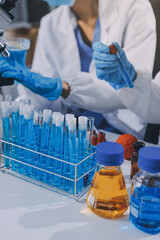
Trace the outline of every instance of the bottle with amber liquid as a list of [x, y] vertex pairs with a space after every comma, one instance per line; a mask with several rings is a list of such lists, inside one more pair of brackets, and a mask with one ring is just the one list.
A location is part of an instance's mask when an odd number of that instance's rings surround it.
[[97, 165], [96, 172], [93, 179], [91, 187], [88, 194], [86, 202], [89, 209], [99, 216], [112, 219], [117, 218], [123, 215], [128, 208], [129, 204], [129, 198], [127, 190], [125, 184], [121, 168], [121, 164], [123, 163], [124, 159], [124, 150], [123, 146], [117, 143], [109, 142], [99, 143], [96, 149], [96, 157]]
[[141, 141], [138, 141], [134, 143], [134, 152], [132, 153], [131, 162], [131, 171], [130, 178], [132, 179], [135, 175], [138, 171], [139, 172], [140, 169], [139, 169], [137, 164], [138, 160], [138, 156], [139, 150], [143, 147], [145, 147], [145, 143]]

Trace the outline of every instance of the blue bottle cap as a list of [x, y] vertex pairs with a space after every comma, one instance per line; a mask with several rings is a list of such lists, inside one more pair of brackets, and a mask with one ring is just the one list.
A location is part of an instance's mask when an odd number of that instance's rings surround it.
[[155, 147], [151, 146], [153, 147], [147, 147], [141, 148], [139, 152], [138, 165], [139, 168], [148, 172], [153, 173], [159, 173], [160, 171], [160, 149], [159, 147]]
[[98, 144], [96, 148], [96, 160], [100, 165], [109, 166], [118, 166], [122, 164], [124, 160], [124, 148], [121, 144], [112, 142], [105, 142]]

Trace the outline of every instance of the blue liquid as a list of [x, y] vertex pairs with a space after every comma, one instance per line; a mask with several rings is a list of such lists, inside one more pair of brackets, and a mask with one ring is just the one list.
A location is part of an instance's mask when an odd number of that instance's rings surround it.
[[41, 128], [39, 124], [34, 124], [34, 129], [35, 137], [36, 141], [37, 151], [40, 152], [40, 144], [41, 132]]
[[[59, 159], [62, 159], [63, 145], [63, 126], [59, 126], [61, 127], [56, 127], [56, 134], [55, 151], [55, 157]], [[54, 165], [54, 172], [59, 175], [62, 175], [62, 162], [61, 162], [57, 160], [55, 160]], [[61, 184], [63, 184], [63, 181], [61, 182], [62, 179], [60, 177], [56, 176], [54, 176], [54, 182], [56, 187], [62, 188]]]
[[[86, 155], [86, 131], [85, 129], [83, 130], [79, 130], [78, 133], [78, 162], [83, 161]], [[87, 167], [86, 162], [84, 162], [79, 165], [78, 164], [77, 171], [78, 177], [80, 177], [87, 171], [88, 165]], [[78, 188], [78, 193], [81, 189], [82, 191], [83, 185], [83, 178], [81, 179], [77, 182]]]
[[[55, 154], [55, 144], [56, 140], [55, 136], [56, 136], [55, 130], [56, 128], [55, 124], [52, 124], [50, 138], [49, 142], [49, 146], [48, 155], [53, 157]], [[51, 172], [53, 172], [54, 160], [55, 162], [55, 160], [51, 158], [47, 158], [47, 170]], [[49, 174], [47, 173], [46, 175], [47, 183], [53, 186], [54, 186], [54, 176], [53, 174]]]
[[[4, 117], [3, 120], [3, 139], [8, 142], [10, 142], [10, 122], [9, 117]], [[4, 143], [4, 155], [8, 156], [9, 158], [10, 154], [10, 145], [6, 143]], [[10, 159], [8, 158], [4, 158], [4, 166], [8, 168], [10, 168]]]
[[146, 187], [142, 186], [140, 187], [135, 189], [133, 195], [131, 196], [131, 200], [130, 204], [131, 208], [130, 217], [131, 222], [138, 228], [143, 231], [152, 234], [156, 234], [160, 232], [160, 187]]
[[[11, 128], [11, 142], [14, 144], [18, 145], [19, 133], [19, 114], [17, 111], [16, 113], [12, 113]], [[11, 157], [17, 160], [18, 159], [18, 155], [19, 151], [18, 147], [14, 146], [11, 146]], [[17, 162], [12, 160], [11, 163], [12, 172], [13, 171], [17, 171], [18, 167], [18, 163]]]
[[[77, 141], [75, 132], [70, 131], [69, 136], [69, 142], [70, 158], [70, 162], [74, 164], [77, 164], [78, 163], [77, 148]], [[75, 178], [77, 179], [81, 176], [82, 172], [82, 167], [81, 165], [83, 164], [81, 164], [77, 166], [77, 175], [75, 171], [76, 167], [72, 165], [71, 166], [71, 179], [75, 180]], [[77, 188], [76, 193], [77, 194], [82, 190], [83, 180], [84, 179], [80, 179], [76, 184], [77, 184]], [[75, 182], [71, 182], [71, 193], [74, 194], [75, 194]]]
[[[36, 140], [34, 130], [33, 123], [33, 119], [28, 119], [30, 120], [25, 120], [25, 147], [32, 150], [37, 151], [36, 142]], [[28, 163], [26, 164], [37, 166], [38, 162], [38, 158], [37, 154], [29, 151], [26, 151], [25, 158], [25, 163]], [[25, 175], [29, 176], [33, 175], [32, 176], [35, 180], [38, 176], [38, 170], [29, 166], [25, 165]]]
[[[50, 123], [46, 123], [44, 122], [42, 126], [41, 141], [41, 143], [40, 152], [47, 155], [48, 154], [48, 150], [50, 134]], [[47, 162], [48, 158], [44, 156], [41, 155], [40, 157], [39, 164], [40, 168], [45, 169], [47, 169]], [[46, 182], [46, 173], [42, 171], [40, 171], [39, 177], [40, 181], [45, 182]]]
[[[64, 144], [64, 161], [69, 162], [70, 162], [70, 158], [69, 143], [69, 133], [68, 126], [66, 126], [65, 129]], [[66, 163], [64, 165], [64, 176], [68, 178], [70, 178], [71, 165]], [[70, 189], [70, 181], [68, 180], [64, 180], [64, 189], [65, 191], [69, 191]]]
[[[19, 118], [19, 145], [23, 147], [25, 147], [25, 120], [23, 115], [20, 115]], [[19, 148], [19, 161], [23, 162], [24, 161], [25, 151], [24, 149]], [[24, 174], [24, 164], [22, 163], [18, 163], [18, 171], [20, 174]]]

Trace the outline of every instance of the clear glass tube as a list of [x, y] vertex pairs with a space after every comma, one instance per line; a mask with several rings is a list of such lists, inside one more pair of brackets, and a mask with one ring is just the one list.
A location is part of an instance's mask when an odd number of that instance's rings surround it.
[[[51, 117], [52, 113], [51, 110], [46, 109], [44, 110], [43, 111], [43, 121], [42, 126], [41, 141], [40, 152], [47, 155], [48, 153], [48, 149], [50, 136], [51, 122]], [[39, 164], [40, 168], [45, 169], [47, 168], [47, 162], [48, 158], [43, 156], [40, 156], [40, 159]], [[40, 173], [39, 177], [41, 181], [46, 182], [46, 174], [44, 172], [40, 171]]]
[[[13, 101], [11, 105], [11, 142], [14, 144], [18, 145], [19, 133], [19, 102]], [[15, 146], [11, 146], [11, 157], [15, 159], [19, 159], [18, 158], [19, 149]], [[18, 166], [17, 162], [16, 162], [12, 160], [11, 163], [12, 171], [17, 171], [18, 167]]]
[[[10, 142], [10, 117], [9, 119], [10, 115], [10, 102], [6, 101], [2, 101], [1, 105], [2, 107], [2, 111], [3, 127], [3, 139], [8, 142]], [[9, 158], [10, 154], [10, 145], [6, 143], [4, 143], [4, 155], [8, 156]], [[10, 168], [10, 159], [6, 158], [4, 159], [5, 163], [5, 167]]]

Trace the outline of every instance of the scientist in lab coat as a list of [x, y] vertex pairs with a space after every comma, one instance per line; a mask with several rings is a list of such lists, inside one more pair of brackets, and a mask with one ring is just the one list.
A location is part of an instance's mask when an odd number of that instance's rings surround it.
[[[44, 98], [33, 93], [22, 85], [18, 86], [19, 95], [23, 97], [30, 96], [34, 105], [43, 108], [49, 108], [55, 111], [61, 111], [62, 113], [73, 112], [77, 112], [79, 108], [87, 109], [96, 112], [103, 113], [107, 121], [116, 128], [121, 131], [131, 133], [142, 139], [145, 129], [145, 123], [137, 116], [132, 112], [126, 109], [124, 104], [120, 100], [115, 91], [107, 82], [98, 80], [95, 73], [94, 63], [92, 60], [92, 44], [96, 41], [100, 41], [108, 45], [113, 40], [119, 43], [126, 53], [128, 58], [136, 68], [147, 69], [152, 72], [155, 54], [156, 41], [155, 18], [150, 4], [148, 0], [93, 0], [75, 0], [69, 1], [72, 6], [62, 6], [53, 11], [42, 19], [39, 32], [32, 70], [50, 79], [60, 79], [68, 83], [70, 87], [70, 95], [65, 99], [61, 97], [58, 100], [51, 102]], [[46, 0], [47, 2], [52, 3], [57, 0]], [[63, 0], [57, 1], [62, 4], [66, 1]], [[130, 121], [128, 125], [128, 117], [130, 117]], [[39, 92], [33, 91], [39, 94]]]
[[[97, 76], [99, 79], [107, 81], [114, 89], [117, 89], [117, 95], [121, 101], [126, 107], [134, 112], [142, 118], [147, 122], [155, 124], [160, 124], [160, 71], [156, 76], [154, 80], [152, 78], [152, 74], [146, 70], [142, 71], [134, 68], [133, 64], [129, 62], [123, 49], [117, 43], [113, 43], [117, 49], [123, 63], [130, 77], [130, 80], [133, 82], [134, 86], [133, 88], [129, 88], [122, 75], [118, 66], [118, 61], [116, 56], [112, 54], [109, 47], [101, 43], [95, 43], [93, 47], [94, 51], [94, 58]], [[110, 77], [107, 75], [110, 74]]]

